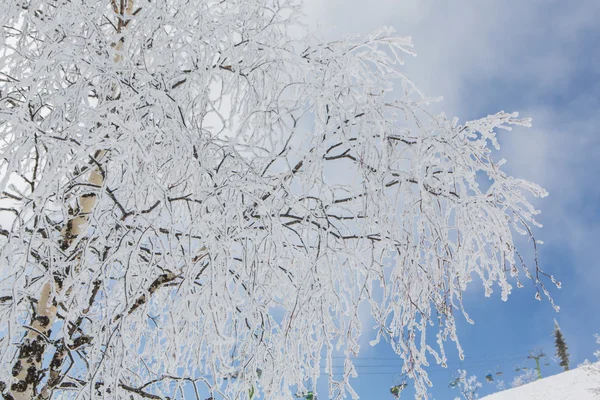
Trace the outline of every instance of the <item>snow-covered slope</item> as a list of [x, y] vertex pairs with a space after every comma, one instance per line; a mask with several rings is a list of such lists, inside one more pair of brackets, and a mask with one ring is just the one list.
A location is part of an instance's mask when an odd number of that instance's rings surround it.
[[519, 387], [503, 391], [483, 398], [482, 400], [600, 400], [600, 362], [593, 364], [580, 367], [576, 369], [545, 378]]

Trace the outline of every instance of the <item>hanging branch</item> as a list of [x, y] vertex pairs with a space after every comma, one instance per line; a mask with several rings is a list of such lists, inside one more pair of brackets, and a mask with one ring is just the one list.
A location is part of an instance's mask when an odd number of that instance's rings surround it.
[[[350, 355], [359, 354], [362, 325], [359, 311], [367, 303], [378, 326], [373, 339], [387, 338], [419, 394], [427, 393], [429, 357], [446, 366], [446, 339], [454, 341], [462, 358], [454, 312], [463, 310], [462, 295], [475, 274], [481, 278], [487, 296], [497, 287], [505, 299], [523, 274], [532, 281], [537, 297], [550, 296], [545, 280], [560, 284], [542, 271], [535, 253], [531, 267], [515, 246], [514, 235], [530, 236], [535, 250], [536, 211], [529, 198], [547, 195], [538, 185], [510, 177], [492, 157], [498, 129], [529, 125], [529, 120], [504, 112], [462, 123], [428, 111], [429, 99], [403, 74], [403, 56], [414, 54], [410, 41], [385, 28], [364, 36], [323, 43], [300, 25], [300, 0], [165, 1], [134, 4], [133, 0], [92, 0], [80, 2], [37, 0], [22, 8], [0, 1], [0, 172], [0, 276], [0, 359], [0, 394], [15, 399], [92, 396], [172, 398], [201, 384], [215, 398], [259, 397], [284, 398], [315, 386], [324, 356], [332, 399], [354, 394], [351, 383], [356, 372]], [[347, 355], [341, 375], [332, 374], [335, 348]], [[492, 182], [485, 191], [477, 183], [485, 175]]]

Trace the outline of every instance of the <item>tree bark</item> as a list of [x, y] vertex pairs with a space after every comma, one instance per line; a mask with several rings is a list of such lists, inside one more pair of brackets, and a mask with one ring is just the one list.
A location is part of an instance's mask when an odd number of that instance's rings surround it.
[[[63, 379], [62, 368], [67, 352], [66, 343], [70, 338], [63, 338], [63, 343], [57, 346], [48, 369], [48, 381], [40, 391], [39, 387], [44, 375], [42, 364], [48, 345], [52, 327], [56, 319], [57, 311], [55, 296], [61, 292], [63, 283], [55, 279], [55, 282], [46, 282], [42, 287], [36, 308], [33, 314], [31, 322], [23, 339], [12, 371], [13, 379], [7, 397], [16, 400], [30, 400], [37, 396], [41, 399], [50, 399], [54, 388], [58, 386]], [[68, 220], [61, 233], [62, 239], [61, 248], [66, 251], [85, 231], [89, 222], [89, 218], [97, 202], [97, 194], [92, 193], [83, 195], [77, 199], [78, 207], [78, 213], [72, 218]], [[111, 0], [111, 4], [117, 13], [121, 15], [118, 22], [118, 33], [127, 26], [126, 18], [132, 16], [134, 0], [120, 0], [118, 5], [116, 0]], [[87, 182], [100, 188], [104, 183], [104, 176], [97, 165], [91, 169]], [[123, 39], [114, 45], [117, 52], [114, 58], [114, 63], [120, 63], [122, 56]], [[95, 160], [101, 160], [108, 150], [100, 150], [95, 155]]]

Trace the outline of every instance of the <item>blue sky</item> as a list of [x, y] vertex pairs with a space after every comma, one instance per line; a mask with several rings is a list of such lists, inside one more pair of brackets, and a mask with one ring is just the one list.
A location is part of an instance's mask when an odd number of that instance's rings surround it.
[[[541, 267], [562, 282], [562, 289], [551, 289], [552, 294], [561, 311], [557, 314], [546, 300], [537, 302], [531, 286], [514, 291], [505, 304], [496, 292], [489, 299], [475, 286], [469, 289], [466, 306], [475, 326], [459, 320], [459, 335], [466, 354], [465, 362], [460, 363], [454, 351], [448, 370], [432, 365], [433, 396], [437, 399], [452, 399], [458, 394], [447, 386], [460, 366], [483, 380], [486, 373], [505, 372], [499, 378], [510, 384], [516, 364], [524, 365], [529, 351], [539, 347], [552, 356], [554, 352], [552, 337], [553, 319], [557, 319], [567, 340], [573, 366], [592, 358], [597, 347], [593, 335], [600, 332], [600, 262], [596, 254], [600, 241], [600, 28], [597, 23], [600, 7], [598, 0], [557, 1], [553, 0], [507, 0], [500, 2], [469, 0], [450, 2], [427, 0], [307, 0], [310, 20], [337, 25], [324, 31], [328, 37], [368, 32], [382, 25], [393, 26], [400, 35], [412, 36], [418, 56], [406, 62], [407, 75], [429, 96], [444, 96], [444, 101], [437, 108], [462, 120], [473, 119], [501, 110], [514, 111], [533, 118], [534, 127], [500, 134], [500, 156], [507, 159], [506, 170], [515, 176], [540, 183], [551, 195], [534, 203], [543, 211], [539, 219], [545, 226], [535, 231], [536, 237], [544, 241], [539, 254]], [[355, 387], [363, 399], [390, 399], [389, 390], [402, 367], [384, 343], [375, 348], [363, 347]], [[560, 368], [550, 359], [551, 366], [542, 365], [544, 374], [556, 374]], [[527, 255], [531, 246], [523, 239], [518, 242]], [[484, 384], [482, 395], [496, 390], [494, 385]]]

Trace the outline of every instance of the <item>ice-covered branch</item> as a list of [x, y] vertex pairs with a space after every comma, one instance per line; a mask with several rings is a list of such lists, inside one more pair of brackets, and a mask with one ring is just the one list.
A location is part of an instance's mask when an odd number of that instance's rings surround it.
[[[360, 352], [359, 338], [364, 328], [358, 310], [366, 303], [377, 323], [373, 340], [388, 339], [422, 395], [429, 382], [425, 369], [432, 361], [446, 365], [445, 341], [457, 341], [455, 312], [463, 313], [462, 296], [473, 277], [480, 277], [488, 296], [497, 284], [504, 299], [523, 273], [539, 291], [549, 296], [545, 281], [557, 282], [518, 252], [512, 236], [519, 233], [534, 238], [537, 212], [530, 199], [547, 195], [541, 187], [506, 174], [492, 152], [498, 130], [530, 124], [515, 113], [500, 113], [462, 124], [428, 110], [429, 99], [403, 74], [403, 56], [413, 54], [411, 42], [386, 27], [366, 36], [325, 43], [309, 34], [301, 23], [301, 3], [295, 0], [207, 1], [172, 0], [139, 4], [123, 0], [64, 2], [30, 0], [22, 7], [0, 4], [0, 272], [0, 345], [2, 393], [16, 398], [89, 397], [96, 391], [115, 397], [172, 398], [183, 384], [203, 385], [209, 393], [231, 399], [255, 393], [268, 398], [291, 398], [293, 388], [309, 393], [325, 367], [332, 399], [354, 394], [349, 382], [356, 373], [351, 358]], [[333, 355], [345, 355], [342, 374], [333, 374]]]

